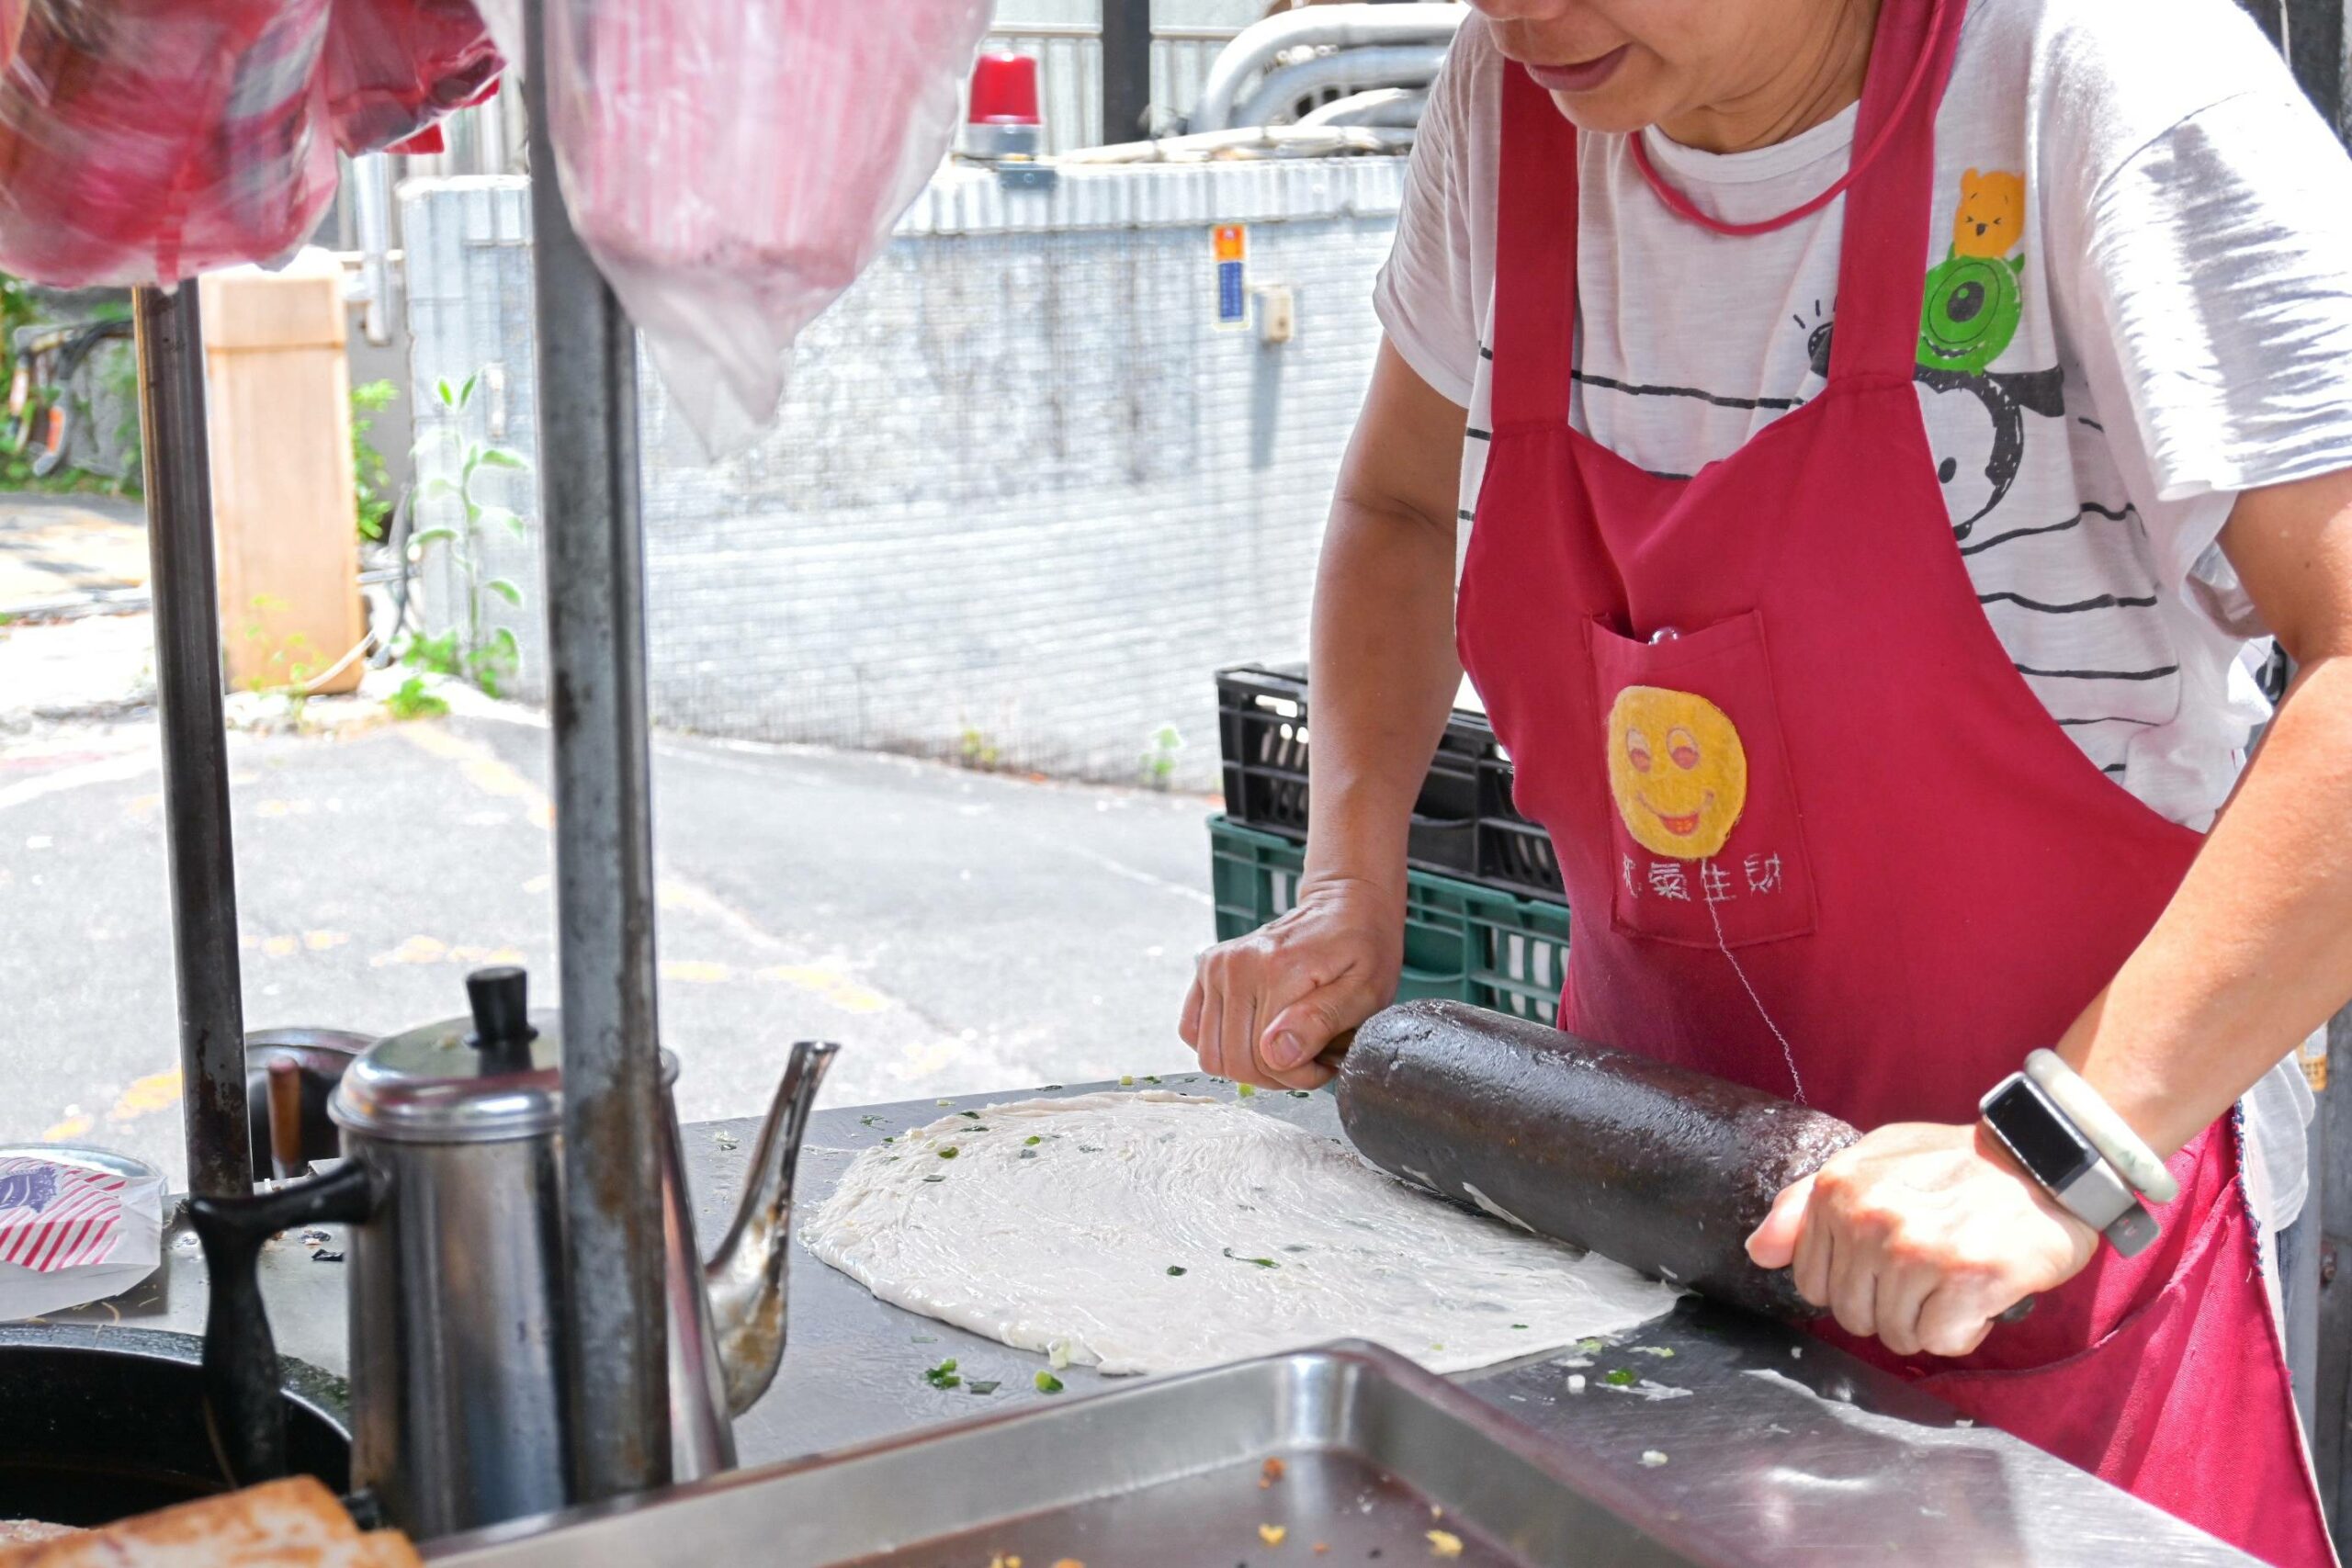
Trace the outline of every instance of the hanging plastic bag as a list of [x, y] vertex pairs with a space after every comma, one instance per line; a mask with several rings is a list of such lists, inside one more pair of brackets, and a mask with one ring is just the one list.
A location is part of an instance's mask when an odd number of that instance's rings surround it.
[[329, 19], [329, 0], [0, 0], [24, 7], [15, 46], [0, 70], [0, 269], [47, 285], [171, 283], [213, 266], [277, 258], [300, 245], [332, 202], [337, 174], [317, 69]]
[[384, 149], [415, 136], [448, 112], [480, 103], [495, 92], [503, 62], [486, 24], [469, 0], [335, 0], [324, 50], [327, 106], [338, 146], [354, 155]]
[[[870, 264], [945, 152], [956, 118], [958, 89], [990, 15], [991, 0], [897, 0], [884, 7], [823, 0], [682, 0], [656, 6], [628, 0], [547, 0], [550, 125], [564, 193], [576, 228], [643, 334], [674, 404], [709, 448], [736, 447], [775, 417], [793, 339]], [[521, 45], [492, 15], [510, 53]]]

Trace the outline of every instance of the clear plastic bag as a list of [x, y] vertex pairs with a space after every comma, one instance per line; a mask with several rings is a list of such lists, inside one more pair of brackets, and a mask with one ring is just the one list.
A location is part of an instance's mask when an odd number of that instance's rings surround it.
[[938, 165], [954, 130], [958, 89], [989, 19], [992, 0], [895, 0], [886, 7], [823, 0], [681, 0], [657, 6], [628, 0], [548, 0], [549, 125], [574, 225], [642, 333], [675, 405], [710, 448], [734, 447], [773, 420], [782, 395], [790, 344], [886, 245], [891, 226]]
[[[174, 282], [217, 265], [277, 257], [296, 248], [316, 225], [334, 193], [337, 173], [317, 68], [329, 21], [329, 0], [0, 0], [22, 7], [14, 47], [0, 62], [0, 268], [40, 283], [62, 286]], [[0, 39], [11, 18], [0, 12]]]
[[481, 102], [495, 91], [503, 62], [489, 29], [470, 0], [334, 0], [323, 58], [328, 110], [338, 146], [355, 155], [389, 147], [421, 132], [447, 112]]

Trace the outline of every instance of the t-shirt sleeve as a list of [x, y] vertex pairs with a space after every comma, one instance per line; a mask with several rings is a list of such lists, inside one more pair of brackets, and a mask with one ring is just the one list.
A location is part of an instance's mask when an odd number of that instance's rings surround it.
[[2085, 204], [2071, 276], [2056, 282], [2074, 296], [2078, 351], [2127, 483], [2134, 491], [2166, 581], [2227, 576], [2212, 546], [2237, 491], [2352, 467], [2352, 162], [2272, 56], [2260, 81], [2176, 120], [2105, 173]]
[[1439, 393], [1466, 409], [1472, 400], [1478, 355], [1478, 301], [1472, 258], [1470, 154], [1474, 89], [1483, 54], [1477, 17], [1466, 19], [1431, 90], [1419, 126], [1390, 254], [1374, 281], [1374, 310], [1387, 337], [1411, 367]]

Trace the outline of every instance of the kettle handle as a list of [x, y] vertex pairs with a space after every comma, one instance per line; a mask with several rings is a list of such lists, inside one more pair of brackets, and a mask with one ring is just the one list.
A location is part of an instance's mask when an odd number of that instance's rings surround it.
[[258, 1280], [258, 1258], [269, 1237], [297, 1225], [330, 1221], [359, 1223], [372, 1216], [385, 1185], [361, 1160], [352, 1159], [334, 1172], [247, 1198], [192, 1197], [187, 1201], [188, 1215], [204, 1250], [210, 1281], [201, 1371], [207, 1427], [224, 1473], [238, 1487], [281, 1477], [287, 1471], [286, 1417], [278, 1359]]

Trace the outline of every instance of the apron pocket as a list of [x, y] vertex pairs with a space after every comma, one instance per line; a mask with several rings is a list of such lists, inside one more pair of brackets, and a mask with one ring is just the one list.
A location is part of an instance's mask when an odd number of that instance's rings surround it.
[[1585, 623], [1605, 752], [1603, 774], [1614, 853], [1612, 926], [1629, 935], [1688, 946], [1735, 948], [1809, 934], [1815, 927], [1814, 888], [1758, 613], [1751, 611], [1696, 631], [1645, 643], [1623, 637], [1598, 620]]

